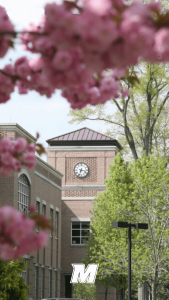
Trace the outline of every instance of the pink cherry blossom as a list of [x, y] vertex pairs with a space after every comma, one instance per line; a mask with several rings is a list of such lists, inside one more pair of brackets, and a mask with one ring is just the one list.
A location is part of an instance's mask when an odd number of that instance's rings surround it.
[[34, 205], [30, 205], [29, 207], [29, 211], [35, 213], [36, 209]]
[[36, 163], [35, 154], [32, 152], [28, 153], [25, 153], [23, 156], [24, 161], [28, 169], [29, 169], [35, 166]]
[[64, 71], [70, 67], [72, 62], [72, 57], [69, 51], [61, 50], [62, 51], [58, 51], [55, 55], [53, 59], [53, 64], [54, 68], [58, 69], [56, 70], [60, 70]]
[[[16, 85], [20, 94], [24, 94], [29, 92], [29, 90], [35, 90], [41, 95], [45, 95], [49, 98], [54, 94], [57, 89], [61, 90], [63, 95], [70, 103], [72, 108], [81, 108], [88, 104], [96, 105], [105, 102], [113, 97], [118, 98], [121, 92], [121, 86], [118, 82], [124, 75], [119, 76], [115, 75], [119, 72], [125, 73], [127, 67], [138, 63], [140, 57], [153, 63], [169, 61], [168, 40], [168, 27], [158, 19], [163, 10], [157, 2], [146, 4], [138, 1], [126, 6], [122, 0], [91, 0], [73, 1], [64, 1], [60, 4], [52, 3], [45, 4], [45, 14], [37, 25], [31, 23], [24, 31], [21, 35], [22, 46], [27, 50], [39, 56], [29, 59], [23, 57], [19, 58], [9, 70], [1, 69], [0, 80], [0, 102], [3, 103], [9, 100], [11, 95]], [[0, 49], [0, 53], [5, 51], [6, 35], [3, 35]], [[10, 27], [13, 31], [13, 27], [7, 17], [7, 23], [3, 21], [2, 28], [5, 26]], [[104, 78], [103, 74], [106, 69], [112, 72], [111, 76]], [[1, 9], [0, 13], [4, 16], [5, 11]], [[154, 19], [154, 15], [155, 11], [157, 15]]]
[[10, 260], [17, 259], [22, 256], [28, 253], [35, 252], [39, 250], [45, 246], [48, 240], [48, 235], [46, 231], [41, 231], [38, 235], [35, 231], [37, 224], [33, 219], [27, 218], [25, 214], [19, 212], [14, 208], [10, 206], [4, 206], [0, 208], [0, 257], [5, 260]]
[[156, 52], [164, 57], [164, 61], [169, 55], [169, 28], [164, 28], [160, 30], [156, 33], [155, 38], [155, 50]]
[[22, 78], [22, 77], [24, 78], [28, 76], [29, 74], [30, 76], [31, 70], [28, 63], [28, 59], [26, 57], [22, 57], [18, 59], [15, 63], [15, 71], [18, 76]]
[[[0, 6], [0, 31], [4, 32], [8, 31], [12, 32], [14, 31], [14, 27], [7, 14], [4, 8]], [[0, 34], [0, 57], [2, 57], [6, 54], [8, 50], [10, 45], [11, 35], [5, 34], [7, 35], [2, 34], [1, 36]]]
[[23, 138], [21, 137], [14, 140], [11, 138], [5, 138], [0, 140], [0, 175], [3, 176], [10, 176], [12, 172], [16, 171], [18, 172], [21, 170], [22, 166], [26, 166], [27, 168], [31, 168], [35, 166], [36, 162], [35, 153], [35, 146], [31, 144], [27, 144], [29, 143]]
[[20, 137], [15, 141], [14, 151], [18, 152], [16, 153], [21, 153], [26, 150], [26, 149], [28, 145], [28, 143], [24, 138]]
[[83, 0], [85, 6], [90, 10], [99, 15], [104, 15], [106, 13], [111, 9], [112, 5], [111, 0]]
[[34, 154], [35, 150], [35, 144], [31, 143], [27, 145], [27, 151], [29, 152], [33, 152]]

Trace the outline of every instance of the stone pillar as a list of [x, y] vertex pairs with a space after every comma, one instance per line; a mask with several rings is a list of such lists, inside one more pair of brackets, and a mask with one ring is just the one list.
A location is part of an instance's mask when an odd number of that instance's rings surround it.
[[138, 300], [148, 300], [148, 284], [146, 283], [143, 284], [138, 287]]
[[33, 261], [34, 257], [32, 256], [31, 255], [28, 262], [27, 277], [27, 283], [29, 287], [28, 294], [28, 299], [32, 299], [33, 300], [36, 298], [34, 297], [35, 291], [35, 267]]

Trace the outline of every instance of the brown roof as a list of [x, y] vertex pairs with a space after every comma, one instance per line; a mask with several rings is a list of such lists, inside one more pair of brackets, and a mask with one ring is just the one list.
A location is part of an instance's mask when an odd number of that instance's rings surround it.
[[91, 140], [114, 140], [111, 137], [107, 136], [96, 131], [90, 129], [86, 127], [67, 133], [63, 135], [58, 136], [51, 139], [47, 140], [47, 142], [52, 141], [77, 141], [84, 140], [82, 141]]
[[69, 146], [76, 145], [113, 145], [117, 146], [120, 150], [122, 148], [120, 144], [119, 144], [117, 140], [105, 135], [86, 127], [83, 127], [83, 128], [52, 138], [47, 140], [47, 143], [51, 145], [65, 145]]

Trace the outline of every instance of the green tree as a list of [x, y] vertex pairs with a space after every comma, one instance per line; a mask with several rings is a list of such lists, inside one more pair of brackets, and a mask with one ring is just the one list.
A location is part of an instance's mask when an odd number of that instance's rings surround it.
[[131, 94], [126, 98], [113, 99], [109, 102], [112, 104], [112, 114], [110, 106], [106, 111], [106, 105], [101, 105], [94, 107], [88, 106], [81, 110], [71, 110], [69, 114], [71, 118], [70, 123], [80, 123], [87, 120], [102, 121], [109, 127], [106, 133], [118, 139], [124, 148], [124, 154], [131, 154], [134, 159], [142, 158], [144, 151], [148, 157], [148, 155], [153, 153], [156, 155], [160, 153], [165, 157], [169, 157], [169, 130], [167, 124], [169, 120], [168, 102], [169, 96], [169, 68], [165, 65], [152, 65], [148, 63], [141, 63], [140, 65], [130, 69], [130, 75], [138, 74], [137, 75], [139, 82], [132, 86], [131, 82], [127, 79], [121, 82], [124, 88], [128, 88]]
[[151, 155], [137, 160], [131, 165], [124, 163], [120, 155], [116, 156], [114, 164], [110, 166], [110, 175], [106, 182], [106, 190], [102, 193], [98, 195], [94, 203], [94, 210], [91, 227], [92, 231], [91, 238], [88, 245], [88, 250], [87, 254], [89, 262], [99, 263], [98, 280], [103, 281], [113, 277], [117, 284], [117, 288], [120, 289], [126, 287], [127, 272], [128, 260], [127, 256], [128, 252], [127, 250], [128, 246], [127, 229], [112, 229], [112, 221], [125, 221], [135, 223], [143, 222], [148, 224], [149, 230], [132, 230], [132, 281], [133, 285], [132, 289], [136, 290], [139, 282], [140, 284], [147, 281], [152, 300], [168, 299], [167, 297], [168, 290], [167, 286], [169, 278], [169, 246], [168, 242], [169, 230], [169, 171], [165, 166], [165, 161], [160, 158], [155, 158]]
[[23, 277], [19, 274], [25, 270], [26, 270], [27, 266], [23, 261], [23, 259], [19, 259], [21, 260], [11, 261], [7, 262], [7, 261], [0, 260], [0, 299], [3, 300], [27, 300], [28, 294], [27, 295], [28, 287], [25, 282]]
[[73, 297], [76, 298], [80, 298], [90, 300], [96, 300], [96, 288], [95, 284], [81, 283], [77, 283], [73, 285]]

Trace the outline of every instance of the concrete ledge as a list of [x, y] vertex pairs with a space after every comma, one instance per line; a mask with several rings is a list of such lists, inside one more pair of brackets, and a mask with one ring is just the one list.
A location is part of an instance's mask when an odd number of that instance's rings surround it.
[[63, 192], [65, 190], [105, 190], [105, 186], [103, 185], [63, 185], [62, 188]]
[[62, 200], [65, 201], [94, 201], [95, 199], [95, 197], [62, 197]]

